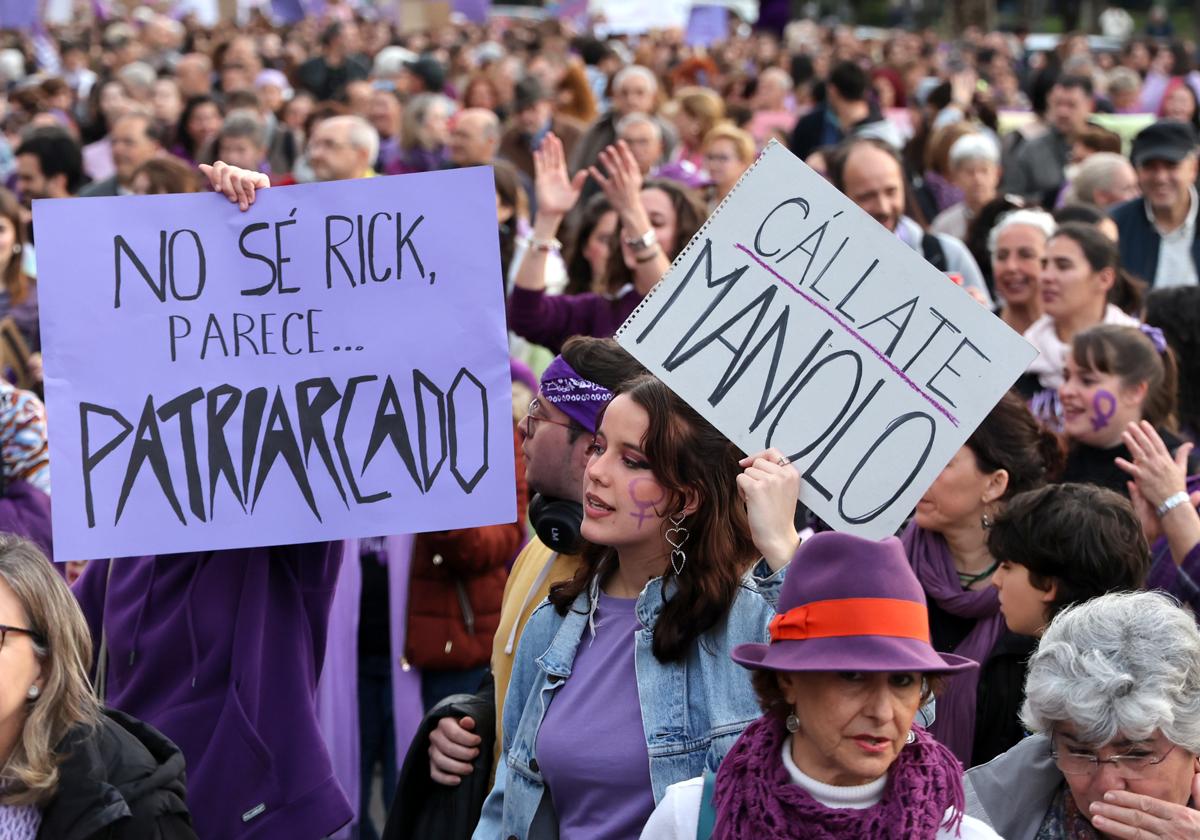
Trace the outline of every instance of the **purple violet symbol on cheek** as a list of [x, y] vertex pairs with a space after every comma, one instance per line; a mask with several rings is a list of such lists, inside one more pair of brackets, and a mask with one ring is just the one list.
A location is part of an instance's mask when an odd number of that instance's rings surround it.
[[631, 480], [627, 488], [630, 499], [638, 511], [629, 514], [638, 520], [638, 527], [640, 531], [646, 519], [660, 517], [655, 508], [666, 499], [666, 490], [660, 487], [656, 487], [658, 495], [654, 498], [640, 497], [637, 491], [639, 484], [647, 483], [653, 486], [657, 484], [651, 479], [638, 477]]
[[1092, 403], [1092, 425], [1094, 431], [1098, 431], [1108, 426], [1109, 422], [1116, 412], [1117, 399], [1113, 393], [1107, 390], [1101, 389], [1095, 393]]

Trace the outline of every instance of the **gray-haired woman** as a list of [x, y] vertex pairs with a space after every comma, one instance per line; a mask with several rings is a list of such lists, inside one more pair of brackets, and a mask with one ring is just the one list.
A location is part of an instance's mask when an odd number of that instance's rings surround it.
[[1107, 837], [1141, 840], [1200, 837], [1200, 700], [1200, 631], [1192, 614], [1161, 593], [1108, 594], [1061, 612], [1048, 627], [1030, 663], [1022, 719], [1035, 735], [966, 775], [965, 790], [968, 813], [986, 821], [1007, 840], [1072, 840]]

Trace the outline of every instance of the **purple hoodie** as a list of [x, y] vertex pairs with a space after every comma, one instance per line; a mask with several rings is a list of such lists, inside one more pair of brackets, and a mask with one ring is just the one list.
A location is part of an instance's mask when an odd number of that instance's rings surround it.
[[153, 724], [179, 746], [187, 760], [188, 802], [199, 837], [229, 840], [324, 837], [350, 820], [353, 811], [333, 776], [329, 757], [318, 726], [313, 702], [324, 653], [329, 612], [340, 565], [341, 543], [316, 544], [92, 561], [74, 587], [99, 650], [102, 625], [108, 649], [105, 700], [111, 706]]
[[53, 560], [53, 546], [49, 495], [32, 485], [20, 480], [10, 480], [0, 500], [0, 532], [11, 533], [29, 540], [38, 546], [48, 559]]

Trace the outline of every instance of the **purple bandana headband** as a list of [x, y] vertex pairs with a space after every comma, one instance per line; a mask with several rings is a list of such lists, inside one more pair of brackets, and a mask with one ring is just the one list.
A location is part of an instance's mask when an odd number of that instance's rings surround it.
[[540, 382], [541, 396], [590, 433], [596, 432], [598, 415], [612, 398], [612, 392], [600, 385], [581, 376], [560, 356], [556, 356], [542, 375]]

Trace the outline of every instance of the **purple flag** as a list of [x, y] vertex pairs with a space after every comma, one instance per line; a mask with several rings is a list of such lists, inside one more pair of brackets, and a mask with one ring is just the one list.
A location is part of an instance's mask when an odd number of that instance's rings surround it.
[[453, 0], [452, 7], [453, 11], [460, 13], [468, 20], [474, 23], [482, 24], [487, 22], [491, 6], [491, 0]]
[[697, 5], [692, 7], [686, 32], [686, 42], [688, 46], [697, 47], [706, 47], [728, 39], [728, 9], [724, 6]]
[[516, 514], [508, 353], [491, 169], [480, 168], [268, 189], [246, 214], [215, 194], [35, 201], [48, 412], [54, 419], [56, 557], [75, 559], [282, 544], [512, 522]]
[[36, 0], [0, 0], [0, 28], [5, 29], [30, 30], [37, 24], [39, 19], [38, 6]]
[[588, 10], [589, 4], [588, 0], [563, 0], [551, 7], [555, 17], [561, 20], [569, 20], [580, 26], [586, 25], [588, 18]]
[[302, 0], [271, 0], [272, 16], [277, 23], [286, 24], [293, 24], [303, 20], [307, 14]]

